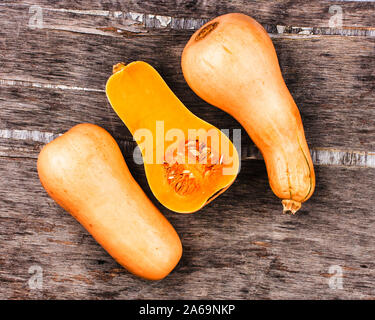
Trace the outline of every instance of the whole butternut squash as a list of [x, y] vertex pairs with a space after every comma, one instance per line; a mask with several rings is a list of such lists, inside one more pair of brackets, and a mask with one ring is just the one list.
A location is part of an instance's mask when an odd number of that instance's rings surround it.
[[261, 152], [265, 161], [272, 190], [282, 201], [284, 212], [289, 211], [294, 213], [301, 207], [301, 203], [310, 198], [315, 188], [315, 174], [299, 111], [283, 79], [274, 47], [270, 38], [262, 26], [249, 16], [237, 13], [220, 16], [207, 23], [194, 33], [184, 49], [181, 63], [184, 76], [187, 82], [197, 95], [211, 104], [229, 113], [241, 123]]
[[114, 66], [114, 73], [106, 83], [106, 94], [112, 107], [128, 128], [141, 148], [146, 175], [150, 188], [157, 199], [170, 210], [182, 213], [191, 213], [200, 209], [226, 190], [234, 181], [237, 175], [239, 167], [239, 158], [236, 149], [227, 136], [214, 126], [199, 118], [187, 109], [170, 89], [156, 70], [146, 62], [136, 61], [127, 65], [120, 63]]
[[64, 134], [45, 146], [39, 154], [37, 166], [41, 183], [51, 197], [81, 223], [86, 230], [91, 233], [98, 243], [119, 263], [135, 275], [148, 279], [156, 280], [161, 279], [168, 275], [178, 262], [182, 253], [182, 248], [180, 240], [176, 232], [172, 226], [150, 201], [136, 182], [129, 171], [118, 145], [108, 132], [98, 126], [90, 124], [81, 124], [74, 127]]

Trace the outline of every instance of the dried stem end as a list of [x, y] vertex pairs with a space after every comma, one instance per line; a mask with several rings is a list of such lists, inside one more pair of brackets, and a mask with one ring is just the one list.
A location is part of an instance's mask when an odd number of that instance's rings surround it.
[[196, 34], [195, 40], [198, 41], [204, 38], [210, 33], [217, 27], [219, 23], [218, 22], [215, 22], [211, 23], [202, 28], [197, 35]]
[[113, 66], [113, 71], [112, 69], [113, 74], [114, 74], [120, 71], [125, 68], [126, 64], [122, 62], [120, 62]]
[[296, 214], [295, 213], [301, 208], [301, 204], [300, 202], [289, 199], [285, 200], [282, 200], [283, 210], [284, 215], [286, 213]]

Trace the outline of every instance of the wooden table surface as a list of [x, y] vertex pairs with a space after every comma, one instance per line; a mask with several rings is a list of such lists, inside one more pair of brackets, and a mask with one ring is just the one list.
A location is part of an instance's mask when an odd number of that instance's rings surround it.
[[[210, 0], [202, 1], [141, 1], [87, 0], [75, 1], [22, 0], [0, 2], [0, 299], [147, 299], [226, 299], [302, 299], [375, 299], [375, 293], [375, 70], [375, 1], [288, 1], [284, 0], [252, 1], [239, 0], [235, 1]], [[256, 18], [268, 31], [275, 45], [286, 82], [300, 109], [316, 169], [317, 187], [313, 196], [296, 216], [282, 215], [280, 202], [269, 189], [264, 163], [246, 133], [242, 134], [242, 169], [236, 181], [229, 190], [196, 214], [186, 215], [170, 212], [159, 204], [150, 191], [141, 165], [136, 165], [132, 159], [134, 143], [129, 132], [109, 106], [103, 89], [113, 64], [121, 61], [145, 60], [155, 67], [186, 106], [197, 115], [220, 128], [242, 128], [232, 117], [200, 100], [184, 82], [180, 66], [180, 55], [185, 44], [193, 32], [209, 19], [230, 12], [243, 12]], [[50, 199], [40, 184], [36, 170], [36, 161], [39, 150], [45, 143], [80, 122], [91, 122], [106, 128], [119, 142], [131, 171], [140, 185], [180, 234], [184, 249], [183, 257], [174, 271], [165, 280], [154, 282], [138, 279], [119, 266], [72, 217]]]

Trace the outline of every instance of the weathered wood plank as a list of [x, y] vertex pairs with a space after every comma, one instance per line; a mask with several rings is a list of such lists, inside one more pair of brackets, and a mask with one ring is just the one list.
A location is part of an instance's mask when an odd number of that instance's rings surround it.
[[[297, 298], [374, 298], [375, 219], [373, 213], [375, 172], [373, 168], [348, 168], [352, 166], [365, 166], [375, 148], [375, 111], [374, 4], [370, 2], [324, 1], [304, 3], [297, 1], [205, 1], [189, 2], [166, 0], [156, 2], [146, 1], [69, 1], [23, 0], [16, 3], [0, 3], [0, 242], [5, 245], [0, 246], [0, 298], [81, 298], [85, 299], [178, 298]], [[193, 30], [209, 18], [232, 11], [244, 12], [257, 18], [271, 33], [287, 83], [300, 108], [315, 164], [341, 164], [347, 167], [316, 167], [318, 189], [296, 217], [280, 215], [281, 205], [269, 189], [263, 161], [243, 161], [241, 173], [235, 183], [229, 190], [200, 212], [193, 215], [181, 215], [170, 212], [157, 203], [146, 182], [142, 166], [136, 165], [131, 160], [134, 144], [128, 131], [110, 108], [105, 98], [104, 85], [114, 62], [142, 59], [154, 65], [185, 104], [196, 114], [220, 128], [239, 128], [239, 124], [223, 112], [210, 107], [194, 95], [183, 80], [179, 64], [181, 51]], [[184, 255], [176, 270], [165, 280], [152, 283], [134, 278], [111, 259], [79, 224], [48, 197], [37, 179], [36, 158], [41, 146], [47, 141], [80, 122], [92, 122], [102, 126], [114, 135], [125, 154], [131, 170], [147, 194], [175, 226], [183, 241]], [[44, 279], [42, 290], [30, 290], [28, 283], [30, 266], [42, 266]], [[338, 266], [343, 272], [343, 289], [333, 290], [329, 285], [331, 266]], [[338, 4], [343, 10], [343, 26], [333, 29], [328, 26], [335, 12], [328, 8]], [[247, 158], [260, 159], [259, 154], [243, 132], [243, 153]], [[44, 25], [39, 30], [33, 19], [37, 9], [31, 5], [41, 5]], [[316, 36], [320, 34], [357, 35], [353, 37]]]
[[[160, 32], [181, 32], [185, 30], [189, 31], [197, 29], [210, 19], [208, 18], [180, 17], [144, 13], [144, 12], [100, 10], [81, 10], [20, 4], [16, 4], [4, 4], [2, 9], [6, 8], [8, 11], [12, 11], [18, 15], [21, 13], [23, 17], [22, 21], [17, 21], [18, 25], [27, 23], [30, 28], [36, 28], [68, 31], [82, 33], [105, 35], [113, 37], [130, 36], [140, 36], [152, 33], [156, 29]], [[269, 33], [281, 36], [290, 34], [307, 35], [332, 35], [355, 36], [375, 36], [375, 28], [369, 27], [353, 27], [343, 26], [342, 19], [343, 15], [341, 6], [333, 5], [329, 10], [333, 14], [327, 22], [327, 25], [309, 27], [297, 25], [273, 24], [266, 23], [258, 19]], [[342, 20], [334, 20], [339, 17]]]
[[118, 138], [131, 137], [130, 133], [108, 103], [104, 92], [81, 92], [73, 90], [53, 90], [42, 88], [32, 88], [15, 86], [1, 88], [0, 95], [1, 110], [0, 113], [0, 125], [1, 129], [16, 129], [20, 130], [24, 129], [45, 132], [51, 132], [55, 134], [63, 133], [76, 124], [84, 122], [94, 123], [104, 127], [111, 132], [116, 132]]
[[[76, 87], [102, 91], [112, 65], [120, 60], [128, 61], [142, 59], [151, 63], [160, 71], [177, 95], [190, 107], [204, 115], [207, 106], [194, 96], [184, 81], [179, 66], [181, 52], [190, 34], [156, 34], [141, 37], [108, 39], [104, 36], [66, 33], [57, 31], [31, 30], [27, 25], [28, 20], [17, 11], [1, 11], [4, 16], [0, 21], [7, 21], [5, 17], [14, 16], [14, 21], [21, 21], [22, 25], [12, 22], [6, 22], [1, 30], [4, 39], [1, 53], [3, 57], [0, 78], [25, 80], [32, 84]], [[370, 141], [374, 141], [373, 115], [375, 77], [374, 38], [360, 38], [324, 37], [300, 38], [273, 38], [286, 81], [302, 112], [305, 122], [310, 121], [315, 124], [311, 127], [307, 125], [307, 136], [314, 134], [317, 125], [324, 121], [326, 126], [334, 126], [337, 122], [341, 137], [354, 129], [364, 134], [355, 136], [351, 135], [354, 140], [354, 149], [365, 150], [373, 150], [373, 145]], [[14, 29], [22, 36], [14, 37]], [[335, 147], [336, 145], [323, 145], [323, 147]], [[372, 147], [366, 149], [368, 142]], [[335, 142], [342, 139], [330, 139]], [[352, 113], [354, 105], [356, 112]]]
[[[282, 215], [279, 200], [274, 197], [268, 185], [263, 162], [244, 162], [239, 177], [229, 190], [200, 212], [192, 215], [175, 214], [156, 204], [172, 223], [182, 238], [184, 249], [183, 258], [173, 273], [164, 280], [157, 282], [149, 282], [138, 279], [128, 273], [112, 260], [80, 225], [49, 198], [42, 188], [37, 177], [35, 159], [22, 159], [0, 158], [0, 194], [1, 206], [0, 241], [4, 244], [0, 248], [0, 298], [60, 298], [108, 299], [153, 298], [157, 299], [208, 298], [236, 298], [245, 299], [294, 298], [299, 299], [374, 298], [375, 219], [373, 208], [375, 171], [371, 169], [352, 170], [343, 168], [317, 167], [317, 188], [315, 194], [303, 207], [299, 215], [293, 216]], [[43, 289], [31, 290], [27, 282], [32, 275], [27, 272], [31, 266], [40, 266], [43, 270]], [[343, 273], [343, 289], [330, 289], [329, 284], [331, 266], [339, 266]], [[130, 169], [151, 199], [155, 201], [145, 181], [142, 167], [133, 164], [128, 160]]]
[[[374, 109], [374, 81], [372, 65], [374, 60], [372, 56], [366, 57], [371, 52], [371, 41], [367, 47], [369, 51], [362, 56], [355, 53], [355, 45], [343, 62], [336, 63], [336, 58], [340, 59], [340, 52], [336, 52], [333, 59], [328, 52], [323, 54], [324, 63], [309, 61], [309, 55], [301, 55], [299, 46], [294, 52], [295, 47], [283, 42], [279, 41], [282, 63], [287, 82], [300, 107], [310, 145], [314, 148], [329, 147], [368, 151], [374, 150], [374, 122], [372, 121]], [[118, 138], [130, 138], [129, 133], [111, 109], [106, 101], [103, 89], [90, 89], [82, 87], [53, 85], [33, 82], [2, 81], [3, 87], [0, 94], [3, 107], [0, 111], [1, 128], [19, 130], [26, 127], [30, 130], [50, 131], [61, 134], [75, 124], [81, 122], [93, 122], [103, 126]], [[167, 81], [180, 97], [194, 113], [221, 128], [238, 128], [239, 126], [232, 118], [221, 111], [212, 108], [196, 97], [186, 85], [180, 73], [174, 74], [172, 70], [180, 67], [172, 64], [168, 73], [172, 81]], [[319, 41], [311, 41], [305, 51], [319, 51]], [[106, 79], [106, 72], [103, 71], [100, 77], [103, 83]], [[249, 141], [244, 133], [243, 140], [246, 146]], [[360, 77], [354, 74], [357, 70], [363, 73]], [[341, 84], [333, 87], [331, 81]], [[335, 69], [329, 74], [326, 68]], [[47, 80], [50, 74], [45, 74]], [[322, 82], [320, 86], [314, 83]], [[281, 39], [274, 39], [275, 43]], [[76, 78], [83, 76], [76, 74]]]
[[[2, 63], [0, 78], [14, 80], [28, 80], [38, 82], [54, 81], [54, 85], [64, 85], [103, 90], [111, 65], [123, 59], [127, 62], [139, 59], [144, 59], [156, 66], [167, 76], [173, 75], [172, 81], [182, 81], [180, 69], [180, 54], [192, 31], [175, 34], [170, 34], [156, 31], [148, 36], [109, 38], [94, 34], [73, 34], [56, 30], [32, 29], [28, 26], [28, 21], [24, 10], [14, 10], [7, 8], [0, 11], [0, 33], [3, 38], [1, 45]], [[312, 85], [319, 85], [321, 80], [338, 81], [337, 86], [346, 89], [353, 80], [355, 87], [372, 89], [374, 81], [373, 66], [375, 65], [373, 52], [375, 44], [375, 38], [364, 38], [311, 36], [307, 37], [297, 36], [298, 37], [274, 38], [274, 42], [280, 57], [280, 64], [286, 71], [286, 81], [294, 75], [287, 73], [288, 67], [302, 67], [300, 73], [315, 75], [313, 68], [318, 69], [320, 77], [315, 77], [308, 79]], [[9, 16], [15, 17], [11, 22], [7, 21]], [[111, 25], [103, 25], [110, 29]], [[362, 49], [358, 55], [358, 48]], [[293, 81], [300, 80], [293, 77]]]
[[[146, 14], [161, 15], [168, 17], [184, 18], [188, 21], [193, 18], [212, 18], [219, 15], [231, 12], [241, 12], [253, 16], [261, 22], [274, 25], [304, 26], [309, 27], [328, 26], [331, 18], [336, 14], [342, 14], [342, 23], [344, 27], [375, 27], [373, 18], [369, 12], [373, 12], [374, 6], [371, 1], [366, 2], [356, 1], [314, 1], [306, 2], [300, 1], [276, 0], [260, 1], [262, 0], [244, 1], [231, 1], [219, 0], [197, 1], [178, 1], [174, 0], [152, 1], [115, 1], [111, 0], [99, 1], [71, 1], [61, 1], [52, 4], [54, 9], [69, 10], [76, 10], [82, 13], [86, 11], [95, 14], [95, 11], [105, 14], [108, 12], [137, 12]], [[25, 6], [36, 5], [43, 7], [51, 8], [51, 1], [45, 0], [37, 0], [35, 1], [23, 0], [18, 2]], [[189, 28], [189, 23], [184, 22]]]
[[[21, 83], [12, 81], [2, 81], [0, 96], [4, 106], [0, 111], [1, 129], [22, 129], [22, 121], [33, 130], [60, 132], [60, 128], [66, 130], [77, 121], [92, 121], [104, 126], [122, 134], [125, 130], [106, 102], [104, 86], [111, 69], [111, 65], [121, 60], [130, 61], [140, 59], [146, 60], [155, 66], [178, 96], [195, 114], [221, 128], [233, 129], [240, 127], [232, 118], [221, 111], [213, 108], [198, 98], [189, 88], [183, 78], [179, 65], [180, 53], [187, 39], [183, 37], [166, 36], [150, 37], [128, 41], [109, 43], [105, 37], [54, 32], [47, 41], [41, 42], [43, 32], [32, 32], [24, 35], [25, 43], [19, 39], [9, 39], [8, 49], [2, 51], [4, 55], [3, 67], [0, 73], [1, 78], [22, 79]], [[373, 120], [375, 109], [375, 62], [374, 51], [375, 39], [345, 38], [330, 37], [321, 39], [308, 39], [298, 40], [274, 39], [286, 81], [301, 111], [309, 143], [313, 148], [324, 147], [341, 148], [350, 150], [375, 151], [375, 124]], [[40, 88], [22, 86], [24, 80], [31, 80], [25, 84], [40, 84]], [[76, 51], [71, 49], [72, 43], [79, 43], [82, 47]], [[91, 91], [68, 89], [74, 87], [91, 88]], [[158, 41], [165, 43], [168, 49], [163, 46], [157, 51]], [[69, 86], [61, 91], [56, 84]], [[50, 90], [48, 87], [51, 82], [56, 85]], [[104, 56], [99, 56], [93, 52], [99, 52]], [[17, 47], [23, 48], [17, 51]]]

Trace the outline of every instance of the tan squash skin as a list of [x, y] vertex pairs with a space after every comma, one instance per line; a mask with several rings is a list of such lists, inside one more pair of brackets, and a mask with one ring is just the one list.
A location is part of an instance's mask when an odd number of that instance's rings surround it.
[[108, 132], [98, 126], [90, 124], [81, 124], [74, 127], [64, 134], [45, 146], [40, 153], [37, 165], [40, 181], [48, 193], [59, 205], [72, 214], [108, 253], [119, 263], [132, 273], [140, 277], [152, 280], [160, 280], [169, 274], [179, 261], [182, 253], [182, 246], [179, 238], [173, 227], [151, 202], [133, 178], [125, 162], [118, 145]]
[[240, 122], [262, 153], [267, 167], [270, 185], [274, 193], [281, 199], [284, 207], [284, 212], [289, 211], [294, 213], [301, 207], [301, 203], [309, 199], [315, 189], [315, 174], [299, 111], [283, 79], [274, 47], [266, 31], [253, 19], [245, 15], [237, 13], [233, 13], [218, 17], [206, 24], [193, 35], [187, 44], [182, 55], [182, 68], [185, 79], [196, 94], [209, 103], [229, 113]]

